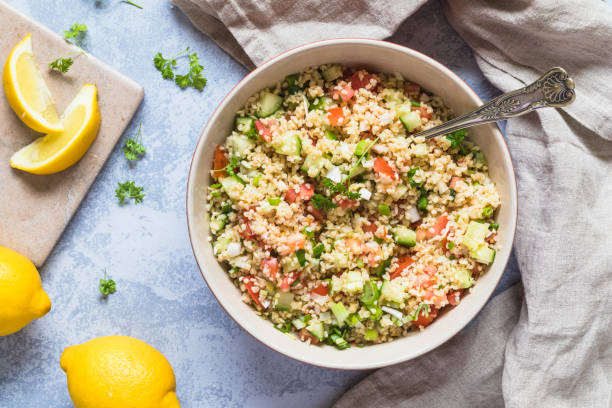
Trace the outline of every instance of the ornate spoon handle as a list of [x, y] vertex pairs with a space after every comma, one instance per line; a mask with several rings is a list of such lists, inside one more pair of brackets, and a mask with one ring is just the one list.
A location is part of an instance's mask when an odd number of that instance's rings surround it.
[[563, 68], [554, 67], [533, 83], [523, 88], [503, 94], [487, 102], [475, 110], [437, 126], [414, 135], [415, 137], [422, 136], [429, 139], [461, 129], [481, 124], [498, 121], [525, 114], [543, 107], [562, 107], [570, 104], [575, 100], [574, 81]]

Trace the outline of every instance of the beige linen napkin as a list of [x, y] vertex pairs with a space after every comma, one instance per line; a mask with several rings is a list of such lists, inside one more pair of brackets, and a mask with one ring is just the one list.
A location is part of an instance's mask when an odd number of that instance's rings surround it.
[[[377, 371], [345, 394], [336, 404], [336, 408], [375, 407], [610, 407], [612, 402], [612, 105], [612, 11], [599, 0], [572, 1], [568, 0], [455, 0], [446, 2], [445, 11], [450, 22], [473, 49], [477, 61], [485, 76], [503, 92], [529, 84], [550, 66], [563, 65], [576, 80], [577, 100], [572, 106], [559, 110], [546, 109], [507, 122], [506, 135], [516, 167], [519, 189], [519, 217], [515, 249], [523, 280], [524, 298], [519, 284], [495, 298], [472, 326], [438, 349], [410, 362]], [[318, 39], [347, 36], [386, 37], [423, 2], [399, 1], [347, 1], [312, 0], [276, 2], [237, 0], [173, 0], [199, 26], [246, 66], [251, 67], [293, 46]]]

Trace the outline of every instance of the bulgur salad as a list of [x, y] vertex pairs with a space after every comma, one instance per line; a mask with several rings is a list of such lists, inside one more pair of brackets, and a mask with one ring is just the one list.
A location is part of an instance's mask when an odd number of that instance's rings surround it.
[[440, 99], [399, 75], [355, 70], [336, 64], [309, 68], [251, 96], [236, 116], [234, 129], [223, 144], [215, 148], [212, 176], [215, 180], [208, 190], [207, 206], [213, 251], [218, 261], [227, 265], [229, 276], [242, 293], [242, 300], [251, 305], [259, 316], [270, 320], [276, 328], [311, 344], [328, 343], [341, 349], [391, 341], [430, 324], [444, 308], [456, 306], [494, 258], [498, 225], [493, 218], [501, 199], [488, 175], [486, 158], [479, 148], [465, 139], [466, 131], [459, 131], [428, 141], [410, 135], [447, 121], [453, 115]]

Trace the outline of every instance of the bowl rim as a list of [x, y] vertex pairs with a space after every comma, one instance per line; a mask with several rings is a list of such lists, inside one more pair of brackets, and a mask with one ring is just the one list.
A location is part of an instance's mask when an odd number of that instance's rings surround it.
[[[198, 257], [196, 250], [192, 231], [189, 207], [193, 168], [197, 153], [201, 150], [201, 144], [205, 142], [204, 137], [212, 125], [213, 121], [220, 109], [239, 86], [253, 77], [259, 72], [290, 54], [298, 52], [305, 49], [341, 43], [357, 43], [394, 48], [400, 51], [415, 54], [445, 73], [455, 81], [464, 85], [464, 89], [481, 105], [484, 103], [477, 93], [457, 74], [436, 59], [410, 47], [384, 40], [356, 37], [338, 37], [309, 42], [289, 49], [270, 58], [246, 74], [240, 81], [235, 84], [219, 102], [202, 129], [196, 143], [190, 164], [187, 181], [185, 208], [189, 239], [195, 261], [206, 284], [217, 302], [229, 317], [243, 330], [260, 343], [272, 350], [295, 361], [316, 367], [344, 371], [361, 371], [393, 366], [422, 356], [446, 343], [469, 325], [487, 305], [493, 296], [494, 290], [490, 293], [471, 319], [464, 325], [435, 344], [425, 347], [418, 356], [399, 357], [390, 362], [357, 366], [346, 368], [333, 365], [318, 364], [287, 353], [276, 348], [267, 342], [259, 338], [237, 320], [223, 304], [211, 287]], [[518, 190], [515, 165], [509, 147], [498, 124], [493, 122], [494, 130], [501, 135], [502, 145], [509, 158], [510, 166], [512, 170], [512, 183], [510, 183], [511, 195], [515, 197], [515, 213], [513, 214], [511, 226], [513, 230], [512, 238], [510, 242], [512, 247], [516, 236], [518, 217]], [[494, 288], [498, 286], [510, 259], [512, 248], [502, 268], [502, 272], [496, 280]]]

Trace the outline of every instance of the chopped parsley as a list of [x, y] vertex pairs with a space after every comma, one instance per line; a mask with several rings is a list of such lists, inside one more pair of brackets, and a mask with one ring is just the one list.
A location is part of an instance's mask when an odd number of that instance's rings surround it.
[[116, 285], [115, 281], [111, 279], [107, 279], [107, 272], [105, 268], [104, 273], [104, 278], [100, 279], [98, 288], [102, 296], [106, 297], [110, 294], [112, 294], [116, 292]]
[[133, 199], [135, 203], [141, 203], [145, 195], [143, 187], [137, 186], [135, 185], [135, 181], [129, 181], [129, 180], [122, 183], [118, 183], [118, 187], [115, 191], [115, 195], [118, 199], [120, 204], [125, 204], [126, 200]]
[[325, 253], [325, 248], [324, 244], [320, 243], [313, 247], [312, 254], [315, 259], [319, 259], [324, 251]]
[[69, 28], [69, 30], [63, 32], [63, 36], [66, 41], [73, 43], [73, 39], [75, 44], [80, 47], [83, 39], [88, 29], [86, 24], [74, 23]]
[[296, 256], [301, 267], [303, 267], [306, 265], [306, 261], [305, 250], [303, 249], [299, 249], [295, 251]]
[[337, 207], [337, 204], [333, 203], [330, 199], [322, 195], [317, 193], [318, 194], [314, 194], [311, 200], [313, 206], [317, 209], [331, 210], [332, 209]]
[[136, 137], [128, 139], [124, 147], [124, 155], [126, 159], [131, 160], [136, 160], [142, 157], [146, 153], [146, 148], [142, 144], [142, 122], [140, 122]]
[[48, 64], [50, 68], [58, 71], [62, 73], [64, 73], [68, 72], [71, 66], [73, 65], [74, 61], [72, 58], [66, 57], [61, 57], [53, 61]]
[[485, 218], [490, 218], [493, 213], [493, 208], [491, 205], [487, 205], [483, 210], [482, 213], [482, 217]]

